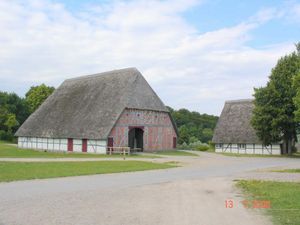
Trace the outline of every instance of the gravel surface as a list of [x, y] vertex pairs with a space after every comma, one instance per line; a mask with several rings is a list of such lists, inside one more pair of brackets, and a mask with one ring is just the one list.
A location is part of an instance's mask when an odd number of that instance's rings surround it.
[[[150, 160], [155, 162], [172, 161], [179, 161], [183, 167], [172, 169], [140, 172], [73, 177], [0, 183], [0, 225], [44, 225], [48, 224], [77, 225], [85, 224], [90, 225], [98, 224], [109, 225], [137, 225], [141, 224], [162, 225], [191, 225], [195, 224], [212, 225], [241, 225], [267, 225], [271, 224], [270, 219], [256, 211], [244, 208], [241, 203], [242, 199], [232, 180], [239, 178], [270, 178], [270, 172], [266, 172], [266, 168], [299, 168], [300, 159], [280, 158], [257, 158], [231, 157], [210, 153], [199, 153], [200, 157], [181, 157], [170, 156]], [[288, 175], [279, 173], [272, 173], [277, 180], [284, 180]], [[234, 208], [225, 208], [225, 200], [233, 200]]]

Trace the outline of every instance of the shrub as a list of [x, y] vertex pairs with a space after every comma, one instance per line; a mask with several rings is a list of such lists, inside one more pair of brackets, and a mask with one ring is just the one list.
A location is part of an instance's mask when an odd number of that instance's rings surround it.
[[197, 146], [196, 150], [201, 151], [206, 151], [210, 148], [209, 147], [208, 145], [199, 145], [201, 146]]
[[14, 136], [11, 132], [3, 131], [5, 130], [0, 130], [0, 140], [13, 141], [14, 140]]
[[215, 144], [211, 141], [209, 141], [208, 144], [210, 149], [215, 150]]
[[189, 145], [184, 142], [184, 143], [180, 145], [179, 144], [177, 148], [183, 150], [193, 150], [202, 151], [206, 151], [210, 149], [210, 145], [209, 145], [205, 143], [200, 142], [202, 141], [196, 140], [198, 141], [189, 144]]

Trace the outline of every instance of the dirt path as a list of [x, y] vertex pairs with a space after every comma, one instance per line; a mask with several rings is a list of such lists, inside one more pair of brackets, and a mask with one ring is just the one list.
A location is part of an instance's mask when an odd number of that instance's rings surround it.
[[[259, 173], [257, 169], [264, 170], [270, 167], [294, 167], [299, 165], [300, 160], [277, 158], [244, 158], [228, 157], [214, 154], [204, 153], [199, 157], [166, 157], [162, 159], [150, 159], [157, 160], [180, 161], [183, 166], [179, 168], [153, 171], [73, 177], [5, 183], [0, 183], [0, 225], [41, 225], [52, 224], [63, 225], [74, 224], [79, 225], [83, 224], [92, 225], [100, 224], [109, 225], [208, 225], [270, 225], [270, 219], [255, 211], [243, 208], [241, 195], [234, 185], [233, 179], [240, 177], [249, 177]], [[233, 200], [233, 208], [225, 208], [225, 200]]]
[[[247, 210], [240, 204], [241, 198], [235, 193], [235, 189], [230, 181], [219, 178], [214, 179], [195, 180], [168, 182], [164, 183], [129, 187], [122, 189], [95, 189], [90, 191], [82, 192], [58, 193], [54, 195], [43, 196], [30, 198], [30, 204], [27, 200], [20, 201], [12, 207], [9, 207], [5, 204], [1, 206], [2, 220], [3, 224], [20, 224], [43, 225], [47, 224], [68, 225], [100, 224], [111, 225], [151, 225], [155, 224], [168, 225], [191, 225], [195, 224], [212, 225], [232, 225], [236, 224], [251, 225], [256, 225], [260, 224], [267, 225], [271, 224], [268, 219], [252, 211]], [[231, 209], [225, 208], [224, 202], [229, 199], [234, 199], [234, 207]]]

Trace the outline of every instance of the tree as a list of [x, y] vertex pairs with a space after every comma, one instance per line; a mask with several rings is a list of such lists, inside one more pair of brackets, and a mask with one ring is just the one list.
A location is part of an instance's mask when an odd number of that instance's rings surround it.
[[27, 118], [29, 116], [29, 112], [27, 107], [26, 104], [25, 99], [19, 97], [17, 94], [13, 93], [0, 92], [0, 139], [10, 140], [13, 139], [13, 133], [18, 129], [19, 125], [23, 123]]
[[212, 115], [202, 114], [184, 109], [175, 110], [170, 107], [168, 107], [169, 110], [178, 128], [179, 132], [179, 138], [178, 140], [179, 144], [185, 143], [190, 144], [192, 139], [193, 141], [196, 139], [201, 141], [202, 142], [207, 142], [212, 139], [213, 133], [213, 129], [215, 128], [217, 121], [218, 117]]
[[47, 86], [44, 84], [42, 84], [38, 86], [32, 86], [28, 92], [26, 94], [26, 101], [28, 105], [29, 109], [31, 113], [35, 111], [53, 92], [56, 89], [53, 87]]
[[202, 139], [204, 143], [207, 143], [212, 140], [213, 134], [213, 130], [210, 128], [204, 128], [202, 131]]
[[199, 141], [198, 138], [197, 138], [193, 136], [192, 135], [189, 139], [189, 143], [194, 143]]
[[[300, 70], [299, 68], [298, 72], [294, 78], [293, 83], [293, 87], [294, 87], [296, 91], [296, 95], [293, 100], [296, 108], [295, 113], [295, 120], [299, 126], [300, 120]], [[300, 43], [299, 43], [296, 45], [297, 49], [298, 57], [300, 57]]]
[[189, 132], [187, 126], [184, 125], [180, 127], [179, 130], [179, 138], [178, 140], [180, 144], [186, 142], [184, 143], [189, 143], [189, 135], [190, 137]]
[[13, 128], [19, 125], [19, 123], [16, 118], [16, 115], [11, 113], [10, 112], [7, 116], [7, 121], [6, 119], [5, 125], [7, 128], [9, 133], [12, 133], [12, 128]]
[[296, 139], [296, 131], [297, 125], [295, 121], [295, 113], [296, 107], [294, 103], [296, 94], [296, 90], [293, 85], [294, 85], [295, 76], [300, 72], [300, 51], [299, 44], [297, 46], [297, 51], [283, 57], [279, 59], [276, 65], [272, 70], [268, 83], [265, 87], [257, 88], [254, 89], [254, 98], [255, 96], [253, 115], [251, 123], [255, 130], [259, 138], [260, 138], [264, 145], [268, 145], [272, 143], [282, 141], [283, 145], [283, 152], [286, 153], [291, 154], [294, 146], [294, 142]]

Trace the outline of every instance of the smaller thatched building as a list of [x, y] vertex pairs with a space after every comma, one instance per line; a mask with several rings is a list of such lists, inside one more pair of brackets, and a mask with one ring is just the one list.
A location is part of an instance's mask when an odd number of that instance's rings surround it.
[[277, 155], [281, 154], [280, 144], [274, 144], [267, 146], [263, 145], [257, 136], [255, 131], [250, 123], [252, 116], [252, 111], [254, 107], [253, 100], [248, 99], [246, 100], [242, 100], [226, 101], [223, 109], [214, 132], [213, 141], [215, 145], [216, 152], [238, 153], [245, 154], [272, 154]]

